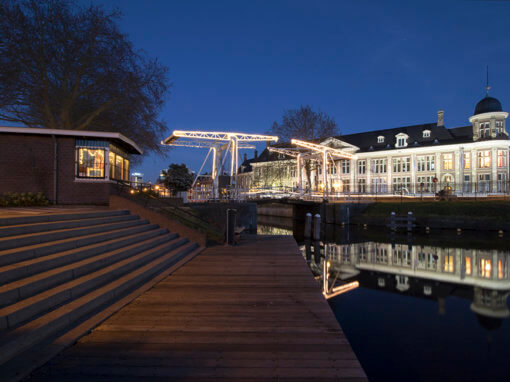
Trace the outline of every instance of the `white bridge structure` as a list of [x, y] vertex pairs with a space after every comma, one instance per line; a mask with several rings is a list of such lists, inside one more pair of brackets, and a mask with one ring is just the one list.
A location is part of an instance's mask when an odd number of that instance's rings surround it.
[[[343, 150], [305, 141], [296, 139], [292, 139], [291, 142], [297, 148], [284, 148], [268, 147], [269, 151], [275, 152], [296, 158], [296, 162], [297, 186], [299, 194], [302, 195], [304, 191], [303, 184], [303, 172], [304, 160], [313, 160], [321, 163], [323, 168], [322, 175], [323, 193], [326, 197], [332, 183], [328, 177], [328, 172], [326, 170], [331, 162], [332, 166], [338, 167], [335, 160], [340, 159], [350, 159], [354, 158], [354, 154], [347, 152]], [[339, 169], [337, 167], [337, 172], [339, 173]]]
[[227, 156], [230, 156], [230, 184], [233, 191], [233, 197], [238, 199], [239, 195], [237, 177], [239, 165], [239, 149], [254, 149], [253, 142], [277, 142], [279, 138], [275, 136], [229, 132], [184, 131], [176, 130], [167, 138], [161, 142], [163, 145], [172, 146], [196, 148], [207, 148], [208, 152], [196, 176], [192, 186], [193, 187], [197, 181], [212, 152], [211, 178], [213, 186], [211, 198], [216, 200], [219, 196], [218, 183], [218, 176], [223, 173]]

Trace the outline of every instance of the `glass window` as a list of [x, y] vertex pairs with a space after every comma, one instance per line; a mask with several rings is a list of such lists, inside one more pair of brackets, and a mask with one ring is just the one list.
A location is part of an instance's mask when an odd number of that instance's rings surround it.
[[109, 177], [110, 179], [114, 179], [115, 177], [115, 152], [114, 154], [111, 150], [109, 153]]
[[466, 275], [471, 275], [472, 271], [471, 262], [471, 257], [467, 256], [465, 258], [465, 271]]
[[348, 160], [342, 160], [342, 173], [344, 174], [348, 174], [350, 171], [350, 161]]
[[490, 168], [491, 166], [491, 154], [490, 150], [484, 150], [478, 152], [478, 168]]
[[365, 174], [366, 172], [366, 162], [365, 160], [362, 160], [358, 161], [358, 173], [361, 174]]
[[464, 163], [463, 165], [464, 169], [470, 169], [471, 165], [471, 155], [468, 151], [466, 154], [466, 151], [463, 155], [463, 159]]
[[497, 153], [497, 159], [498, 167], [506, 167], [507, 165], [507, 163], [508, 151], [504, 150], [498, 150]]
[[453, 154], [449, 153], [450, 154], [443, 154], [443, 169], [446, 170], [451, 170], [453, 167]]
[[431, 131], [429, 130], [424, 130], [423, 133], [423, 138], [427, 138], [430, 137]]
[[406, 138], [404, 137], [398, 137], [397, 140], [397, 147], [402, 147], [406, 146]]
[[387, 170], [386, 165], [386, 159], [376, 159], [373, 161], [374, 173], [386, 173]]
[[444, 259], [444, 271], [447, 272], [453, 272], [454, 270], [454, 259], [453, 255], [446, 255]]
[[378, 143], [384, 143], [384, 136], [378, 136]]
[[491, 278], [492, 270], [492, 261], [489, 259], [481, 259], [480, 267], [480, 271], [481, 277], [487, 278]]
[[105, 151], [104, 149], [100, 149], [78, 148], [78, 177], [93, 178], [104, 178], [104, 161]]
[[425, 156], [418, 156], [417, 159], [417, 171], [434, 171], [435, 169], [435, 156], [433, 155], [429, 155]]

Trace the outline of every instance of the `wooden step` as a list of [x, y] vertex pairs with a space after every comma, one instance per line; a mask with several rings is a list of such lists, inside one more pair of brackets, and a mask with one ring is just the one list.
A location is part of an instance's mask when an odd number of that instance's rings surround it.
[[124, 248], [117, 249], [113, 251], [105, 252], [95, 256], [63, 266], [43, 272], [0, 286], [0, 306], [5, 306], [35, 295], [41, 291], [72, 280], [94, 271], [101, 267], [105, 267], [113, 263], [130, 257], [173, 239], [177, 237], [177, 234], [169, 234], [161, 237], [147, 239], [140, 243], [134, 244]]
[[[135, 255], [106, 267], [82, 276], [75, 279], [39, 293], [31, 297], [0, 309], [0, 329], [10, 329], [31, 318], [69, 300], [74, 299], [112, 280], [152, 259], [153, 257], [158, 255], [157, 251], [148, 253], [149, 249], [147, 248]], [[154, 248], [163, 246], [168, 251], [172, 250], [188, 243], [187, 239], [178, 239], [176, 234], [169, 234], [164, 240], [154, 241]]]
[[78, 237], [71, 237], [64, 239], [45, 243], [44, 245], [36, 244], [0, 251], [0, 267], [18, 262], [23, 261], [56, 253], [60, 251], [64, 251], [89, 245], [104, 242], [116, 238], [135, 234], [158, 228], [159, 226], [155, 224], [151, 224], [146, 220], [139, 220], [137, 221], [130, 221], [127, 227], [122, 227], [118, 229], [108, 230], [106, 228], [100, 232]]
[[56, 309], [6, 334], [0, 343], [0, 364], [3, 364], [16, 356], [57, 333], [70, 327], [84, 317], [98, 309], [120, 298], [132, 288], [134, 288], [171, 265], [176, 263], [188, 254], [198, 248], [197, 244], [189, 243], [177, 248], [167, 243], [159, 246], [145, 253], [151, 260], [143, 265], [135, 267], [119, 278]]
[[102, 253], [124, 247], [169, 232], [165, 229], [156, 228], [152, 230], [129, 234], [110, 240], [90, 245], [35, 258], [0, 267], [0, 285], [9, 283], [19, 279], [23, 278], [68, 264]]
[[27, 234], [4, 238], [0, 239], [0, 250], [15, 248], [54, 241], [69, 238], [83, 236], [105, 231], [123, 228], [139, 224], [147, 224], [147, 220], [141, 220], [136, 218], [121, 222], [112, 223], [97, 225], [90, 227], [80, 228], [64, 229], [37, 234]]

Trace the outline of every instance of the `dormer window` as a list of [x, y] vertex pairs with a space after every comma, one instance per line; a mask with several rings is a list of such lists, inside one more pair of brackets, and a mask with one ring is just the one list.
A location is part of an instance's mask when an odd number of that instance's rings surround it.
[[396, 135], [396, 147], [406, 147], [407, 145], [407, 141], [408, 135], [403, 133], [401, 133]]
[[431, 135], [431, 131], [429, 130], [423, 130], [423, 138], [429, 138]]
[[384, 138], [385, 140], [384, 136], [378, 136], [377, 141], [379, 143], [384, 143]]

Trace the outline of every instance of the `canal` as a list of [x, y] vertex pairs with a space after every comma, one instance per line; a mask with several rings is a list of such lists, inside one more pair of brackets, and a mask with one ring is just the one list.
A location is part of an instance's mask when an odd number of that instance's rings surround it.
[[322, 240], [314, 243], [303, 239], [304, 226], [293, 219], [259, 216], [258, 234], [294, 235], [310, 267], [365, 371], [371, 381], [508, 381], [510, 375], [508, 364], [510, 357], [510, 324], [507, 298], [510, 290], [510, 240], [495, 233], [440, 231], [427, 234], [394, 234], [379, 228], [345, 227], [330, 225], [323, 226]]

